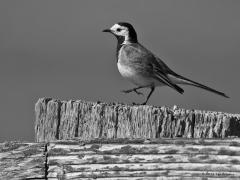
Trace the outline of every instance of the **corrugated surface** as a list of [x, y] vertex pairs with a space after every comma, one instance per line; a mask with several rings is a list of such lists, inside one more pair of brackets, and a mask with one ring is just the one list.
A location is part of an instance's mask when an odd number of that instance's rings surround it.
[[198, 180], [203, 179], [240, 179], [240, 139], [224, 139], [220, 140], [210, 139], [188, 139], [181, 138], [177, 139], [153, 139], [149, 140], [137, 139], [96, 139], [89, 141], [82, 141], [78, 139], [57, 141], [48, 143], [32, 143], [8, 142], [0, 144], [0, 180], [45, 179], [53, 180], [84, 179], [130, 179], [134, 180], [139, 179], [194, 179]]
[[112, 104], [87, 102], [79, 100], [77, 101], [64, 101], [54, 100], [50, 98], [42, 98], [36, 103], [35, 110], [36, 115], [35, 132], [35, 138], [37, 142], [71, 139], [75, 137], [81, 138], [83, 140], [89, 140], [95, 138], [157, 138], [164, 137], [203, 138], [224, 138], [234, 136], [240, 137], [240, 115], [220, 112], [213, 112], [194, 110], [188, 110], [176, 108], [146, 106], [134, 106], [122, 104]]
[[101, 139], [87, 142], [77, 141], [60, 141], [50, 143], [48, 147], [48, 178], [77, 179], [85, 178], [118, 179], [204, 179], [240, 179], [240, 139], [218, 140], [211, 139], [207, 140], [174, 139], [142, 140], [126, 140], [128, 139], [104, 140]]

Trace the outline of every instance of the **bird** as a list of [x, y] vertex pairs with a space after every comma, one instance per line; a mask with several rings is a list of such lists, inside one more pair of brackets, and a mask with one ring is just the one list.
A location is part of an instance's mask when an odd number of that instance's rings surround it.
[[123, 77], [133, 83], [136, 87], [128, 90], [124, 90], [121, 92], [127, 93], [134, 92], [140, 95], [144, 95], [137, 90], [144, 88], [150, 88], [150, 91], [146, 99], [142, 104], [143, 105], [147, 104], [148, 101], [154, 91], [156, 87], [167, 86], [177, 91], [178, 93], [183, 94], [184, 90], [178, 85], [189, 85], [197, 87], [214, 93], [224, 97], [229, 98], [226, 94], [209, 87], [178, 74], [169, 68], [167, 64], [161, 59], [149, 50], [139, 43], [138, 39], [137, 34], [134, 28], [130, 23], [126, 22], [118, 22], [111, 27], [103, 30], [103, 32], [107, 32], [113, 34], [117, 39], [117, 51], [116, 49], [117, 66], [120, 73]]

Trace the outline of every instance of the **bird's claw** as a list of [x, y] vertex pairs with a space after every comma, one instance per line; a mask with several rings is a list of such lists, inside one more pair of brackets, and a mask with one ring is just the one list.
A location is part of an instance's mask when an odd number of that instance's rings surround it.
[[127, 93], [134, 92], [139, 95], [145, 95], [143, 93], [138, 91], [135, 89], [132, 89], [128, 90], [123, 90], [120, 92]]
[[133, 107], [134, 106], [137, 105], [141, 105], [138, 103], [132, 102]]
[[146, 105], [146, 102], [142, 103], [138, 103], [132, 102], [132, 105]]
[[134, 88], [134, 92], [139, 95], [142, 95], [143, 97], [143, 93], [138, 91], [135, 89]]

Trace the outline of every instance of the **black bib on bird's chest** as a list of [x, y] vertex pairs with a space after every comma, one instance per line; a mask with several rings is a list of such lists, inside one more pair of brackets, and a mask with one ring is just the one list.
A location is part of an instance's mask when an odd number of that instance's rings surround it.
[[123, 41], [124, 43], [125, 37], [123, 36], [116, 36], [117, 40], [117, 46], [116, 55], [117, 61], [118, 63], [118, 58], [119, 52], [122, 46], [123, 46]]
[[[117, 48], [116, 53], [117, 61], [118, 63], [118, 58], [119, 52], [122, 46], [123, 46], [123, 42], [125, 41], [125, 37], [123, 36], [117, 36], [115, 35], [117, 39], [118, 43], [117, 41]], [[129, 37], [128, 42], [131, 43], [138, 43], [137, 36], [137, 35], [134, 29], [131, 31], [129, 31]]]

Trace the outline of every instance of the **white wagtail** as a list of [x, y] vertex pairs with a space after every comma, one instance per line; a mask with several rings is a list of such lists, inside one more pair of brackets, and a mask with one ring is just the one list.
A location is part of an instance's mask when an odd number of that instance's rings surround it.
[[212, 92], [227, 98], [229, 97], [223, 93], [201, 84], [184, 77], [178, 74], [173, 71], [159, 58], [150, 51], [143, 46], [138, 42], [137, 35], [135, 30], [131, 24], [124, 22], [120, 22], [107, 29], [103, 30], [103, 32], [109, 32], [113, 34], [117, 38], [118, 42], [117, 47], [117, 63], [118, 69], [121, 75], [125, 78], [129, 80], [137, 86], [136, 88], [122, 91], [126, 93], [135, 92], [138, 94], [143, 94], [136, 90], [143, 88], [150, 88], [151, 90], [146, 99], [142, 104], [146, 104], [155, 89], [156, 86], [162, 86], [166, 85], [174, 89], [179, 93], [183, 94], [184, 90], [176, 84], [192, 85]]

